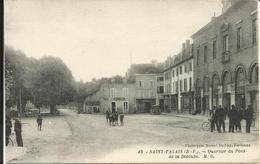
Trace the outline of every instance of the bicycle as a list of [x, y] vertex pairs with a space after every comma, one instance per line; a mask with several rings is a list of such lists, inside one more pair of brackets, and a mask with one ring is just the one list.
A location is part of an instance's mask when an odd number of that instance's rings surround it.
[[11, 133], [9, 137], [9, 146], [11, 142], [11, 146], [15, 146], [15, 142], [16, 144], [15, 140], [16, 142], [15, 135], [14, 133]]
[[210, 119], [208, 119], [208, 121], [203, 122], [201, 126], [202, 130], [205, 131], [210, 131]]

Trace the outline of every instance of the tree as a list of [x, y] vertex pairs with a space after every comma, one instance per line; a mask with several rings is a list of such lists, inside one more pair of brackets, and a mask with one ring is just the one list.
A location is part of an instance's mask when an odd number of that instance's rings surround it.
[[36, 69], [38, 70], [34, 72], [32, 83], [32, 90], [34, 97], [36, 106], [39, 107], [43, 105], [47, 105], [50, 106], [50, 111], [53, 115], [56, 109], [56, 105], [62, 105], [66, 104], [71, 101], [72, 101], [75, 93], [75, 89], [73, 85], [74, 81], [71, 72], [61, 59], [52, 57], [45, 57], [39, 60], [39, 64]]
[[[27, 101], [32, 99], [32, 96], [30, 90], [30, 85], [26, 84], [30, 81], [29, 77], [31, 76], [31, 70], [34, 70], [34, 68], [31, 64], [33, 60], [26, 57], [24, 53], [21, 51], [14, 50], [13, 48], [6, 46], [5, 47], [5, 103], [7, 107], [10, 107], [14, 105], [17, 105], [18, 109], [23, 111], [26, 103]], [[19, 108], [22, 107], [22, 109]]]

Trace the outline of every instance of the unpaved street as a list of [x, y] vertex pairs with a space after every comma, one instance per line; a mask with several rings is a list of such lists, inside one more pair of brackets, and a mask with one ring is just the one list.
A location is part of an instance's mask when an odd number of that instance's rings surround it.
[[[106, 122], [104, 115], [91, 115], [77, 114], [73, 111], [63, 109], [65, 110], [61, 110], [63, 116], [51, 117], [45, 117], [43, 121], [43, 131], [38, 131], [36, 127], [36, 122], [35, 118], [26, 118], [21, 121], [24, 123], [23, 130], [24, 145], [27, 149], [27, 154], [12, 160], [9, 162], [98, 162], [107, 161], [115, 155], [117, 158], [121, 158], [119, 154], [137, 147], [154, 146], [172, 146], [183, 145], [189, 143], [214, 143], [217, 141], [223, 143], [228, 143], [233, 142], [234, 136], [236, 139], [236, 143], [249, 143], [256, 144], [258, 137], [258, 132], [254, 131], [250, 134], [242, 133], [236, 133], [232, 134], [228, 133], [213, 133], [202, 131], [201, 126], [202, 120], [195, 117], [194, 118], [176, 117], [168, 115], [153, 115], [147, 114], [125, 115], [125, 126], [109, 126]], [[10, 149], [7, 153], [11, 153]]]

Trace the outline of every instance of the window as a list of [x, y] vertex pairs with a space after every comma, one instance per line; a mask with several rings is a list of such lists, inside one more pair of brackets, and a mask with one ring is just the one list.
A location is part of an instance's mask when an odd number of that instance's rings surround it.
[[197, 65], [199, 65], [200, 55], [199, 49], [197, 49]]
[[190, 92], [192, 88], [192, 78], [190, 76]]
[[204, 46], [204, 63], [207, 63], [207, 53], [208, 49], [207, 51], [207, 46]]
[[182, 73], [182, 66], [179, 67], [180, 71], [180, 76]]
[[153, 81], [150, 81], [150, 87], [153, 87]]
[[185, 63], [184, 68], [184, 72], [187, 73], [187, 65]]
[[184, 79], [184, 91], [187, 91], [187, 79]]
[[163, 77], [157, 77], [157, 81], [163, 81]]
[[128, 88], [123, 88], [123, 97], [127, 97], [128, 95]]
[[143, 85], [142, 81], [139, 81], [139, 87], [143, 87]]
[[165, 78], [166, 80], [170, 78], [169, 72], [166, 72], [165, 74]]
[[229, 36], [227, 35], [226, 34], [223, 38], [223, 52], [228, 52], [229, 50]]
[[179, 70], [178, 72], [178, 67], [176, 70], [176, 76], [178, 76]]
[[254, 19], [252, 23], [252, 40], [253, 44], [256, 43], [257, 39], [257, 19]]
[[159, 86], [158, 88], [157, 86], [157, 93], [163, 93], [164, 91], [164, 87], [163, 86]]
[[175, 82], [176, 92], [178, 92], [178, 81]]
[[110, 97], [114, 98], [115, 96], [115, 88], [110, 88]]
[[213, 59], [216, 59], [216, 40], [214, 40], [213, 43]]
[[237, 49], [240, 49], [241, 47], [241, 28], [240, 26], [237, 30]]
[[124, 102], [124, 111], [127, 111], [128, 109], [128, 102]]
[[189, 63], [189, 71], [192, 71], [192, 63]]
[[164, 81], [164, 77], [160, 77], [160, 81]]
[[175, 71], [173, 69], [172, 74], [174, 78], [175, 75]]
[[180, 92], [182, 92], [182, 80], [180, 80]]
[[172, 84], [173, 91], [174, 93], [174, 87], [175, 89], [174, 85], [174, 81]]

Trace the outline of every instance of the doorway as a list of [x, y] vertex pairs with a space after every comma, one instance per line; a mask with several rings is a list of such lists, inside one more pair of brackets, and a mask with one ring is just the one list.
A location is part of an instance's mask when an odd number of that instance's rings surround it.
[[231, 94], [229, 93], [224, 93], [223, 96], [223, 107], [229, 109], [230, 109], [231, 105], [231, 100], [230, 102], [231, 96]]
[[144, 108], [145, 112], [150, 112], [151, 106], [151, 102], [144, 102]]
[[112, 102], [111, 107], [112, 105], [111, 110], [112, 108], [112, 113], [115, 113], [116, 111], [116, 103], [114, 102]]
[[257, 116], [259, 112], [258, 105], [259, 105], [258, 102], [259, 101], [258, 98], [258, 92], [250, 92], [251, 105], [252, 105], [253, 110], [256, 115]]

